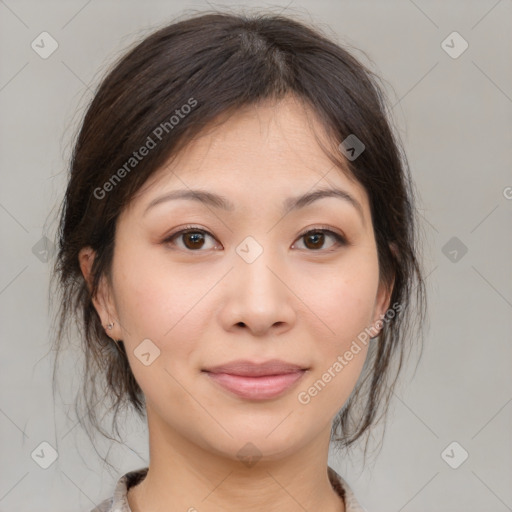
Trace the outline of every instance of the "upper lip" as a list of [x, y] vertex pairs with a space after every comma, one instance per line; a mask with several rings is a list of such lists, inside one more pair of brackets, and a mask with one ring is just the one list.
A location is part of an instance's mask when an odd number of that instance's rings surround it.
[[242, 376], [261, 376], [280, 375], [305, 370], [308, 368], [281, 360], [275, 359], [274, 359], [258, 363], [247, 360], [237, 360], [224, 364], [202, 370], [211, 373], [223, 373]]

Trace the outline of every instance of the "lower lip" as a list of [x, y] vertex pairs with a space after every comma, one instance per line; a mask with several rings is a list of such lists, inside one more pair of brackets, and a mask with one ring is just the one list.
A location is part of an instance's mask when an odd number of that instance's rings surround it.
[[304, 374], [305, 370], [285, 374], [255, 377], [241, 376], [223, 373], [214, 373], [206, 372], [208, 376], [223, 388], [240, 397], [251, 400], [264, 400], [274, 398], [282, 394], [296, 383]]

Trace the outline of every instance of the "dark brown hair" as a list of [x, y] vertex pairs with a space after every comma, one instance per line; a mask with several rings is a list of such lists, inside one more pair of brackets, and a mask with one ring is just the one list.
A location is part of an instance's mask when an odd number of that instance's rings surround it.
[[[288, 17], [266, 13], [248, 15], [223, 12], [200, 13], [168, 25], [149, 35], [121, 57], [101, 82], [85, 114], [73, 150], [67, 187], [59, 213], [58, 252], [51, 278], [59, 305], [54, 345], [57, 360], [71, 319], [78, 328], [85, 360], [80, 397], [85, 400], [85, 412], [76, 409], [83, 427], [86, 421], [111, 440], [98, 419], [99, 405], [114, 413], [113, 426], [118, 436], [117, 413], [125, 406], [136, 410], [141, 419], [145, 417], [144, 396], [131, 371], [122, 341], [118, 347], [106, 334], [91, 299], [96, 294], [100, 277], [105, 275], [109, 282], [117, 220], [121, 212], [138, 193], [148, 178], [206, 127], [242, 107], [292, 94], [317, 115], [334, 144], [325, 150], [337, 168], [362, 184], [368, 195], [377, 247], [381, 281], [394, 284], [390, 304], [399, 304], [401, 309], [385, 322], [377, 341], [371, 343], [363, 371], [355, 388], [333, 423], [332, 438], [342, 447], [348, 447], [386, 412], [406, 351], [422, 341], [412, 328], [423, 325], [426, 315], [425, 287], [418, 257], [417, 215], [414, 205], [415, 196], [407, 162], [395, 129], [390, 121], [390, 109], [379, 78], [348, 51], [316, 29]], [[96, 253], [92, 269], [92, 291], [88, 289], [79, 266], [78, 251], [89, 245]], [[355, 160], [346, 159], [337, 146], [352, 134], [364, 143], [365, 149]], [[149, 137], [155, 144], [143, 159], [130, 161], [135, 151], [149, 143]]]

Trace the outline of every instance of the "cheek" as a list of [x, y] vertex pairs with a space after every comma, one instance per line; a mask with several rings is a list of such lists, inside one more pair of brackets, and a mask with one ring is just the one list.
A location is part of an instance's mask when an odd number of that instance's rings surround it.
[[[133, 372], [140, 385], [148, 391], [158, 383], [153, 383], [155, 372], [147, 369], [154, 370], [158, 369], [162, 379], [168, 381], [170, 377], [165, 370], [178, 377], [185, 369], [184, 361], [191, 361], [204, 332], [209, 313], [204, 308], [207, 301], [201, 301], [219, 278], [215, 275], [205, 278], [198, 279], [196, 271], [182, 271], [174, 264], [172, 268], [167, 260], [159, 255], [157, 251], [137, 246], [132, 243], [124, 251], [119, 243], [119, 253], [123, 257], [118, 257], [115, 263], [115, 273], [116, 305], [119, 318], [125, 332], [125, 343]], [[133, 353], [144, 339], [150, 339], [161, 352], [150, 366], [143, 366]]]
[[369, 339], [365, 331], [371, 324], [376, 288], [376, 278], [369, 269], [367, 274], [354, 273], [350, 278], [343, 276], [326, 281], [323, 290], [309, 296], [308, 298], [313, 309], [322, 322], [316, 323], [316, 332], [312, 334], [316, 347], [313, 358], [313, 371], [299, 391], [298, 400], [300, 404], [305, 404], [306, 410], [315, 411], [313, 415], [323, 421], [332, 420], [333, 416], [342, 408], [352, 392], [360, 375], [368, 353]]
[[355, 339], [366, 328], [371, 324], [372, 314], [374, 306], [375, 296], [376, 290], [372, 283], [360, 280], [356, 281], [351, 279], [343, 279], [338, 282], [339, 286], [331, 290], [331, 294], [328, 301], [329, 308], [327, 315], [333, 332], [332, 337], [337, 340], [340, 347], [346, 345], [347, 341]]
[[371, 324], [378, 284], [378, 263], [372, 252], [348, 257], [330, 272], [325, 273], [325, 269], [309, 273], [306, 286], [301, 293], [306, 293], [306, 302], [318, 320], [315, 325], [311, 324], [311, 339], [315, 340], [316, 349], [313, 358], [314, 371], [300, 389], [299, 402], [313, 408], [319, 417], [330, 418], [338, 412], [350, 395], [361, 373], [367, 355], [369, 339], [365, 331]]
[[191, 284], [189, 276], [175, 267], [171, 268], [169, 262], [160, 256], [160, 251], [147, 246], [133, 244], [133, 239], [130, 246], [119, 243], [118, 250], [119, 255], [115, 261], [115, 289], [120, 291], [115, 298], [119, 316], [124, 319], [124, 327], [134, 341], [136, 337], [149, 338], [153, 337], [157, 340], [168, 338], [179, 325], [180, 319], [185, 319], [187, 314], [196, 302], [201, 291]]
[[[186, 277], [180, 272], [171, 272], [159, 263], [132, 255], [119, 261], [116, 288], [119, 292], [116, 302], [118, 313], [124, 332], [124, 341], [131, 369], [148, 402], [154, 404], [174, 403], [176, 410], [184, 410], [188, 407], [186, 395], [179, 383], [184, 381], [183, 373], [186, 368], [185, 362], [190, 361], [196, 349], [201, 327], [194, 304], [199, 300], [199, 291], [188, 285]], [[141, 358], [142, 351], [138, 348], [145, 339], [150, 339], [152, 343], [145, 342], [152, 362], [146, 366]]]
[[333, 352], [343, 350], [362, 332], [371, 325], [378, 286], [378, 261], [372, 252], [361, 252], [347, 258], [327, 272], [323, 269], [310, 270], [302, 288], [302, 294], [305, 298], [306, 304], [321, 322], [322, 339], [329, 341], [323, 345], [331, 356]]

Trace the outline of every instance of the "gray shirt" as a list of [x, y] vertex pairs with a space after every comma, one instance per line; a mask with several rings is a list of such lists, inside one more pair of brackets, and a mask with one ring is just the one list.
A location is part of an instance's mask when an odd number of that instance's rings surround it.
[[[117, 482], [112, 496], [104, 500], [90, 512], [132, 512], [128, 504], [127, 495], [128, 489], [143, 480], [147, 473], [149, 467], [131, 471], [123, 475]], [[364, 508], [358, 503], [352, 491], [345, 480], [330, 467], [328, 467], [328, 474], [331, 484], [338, 494], [344, 500], [346, 512], [366, 512]]]

